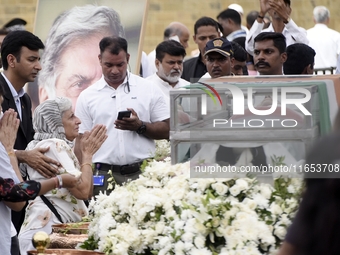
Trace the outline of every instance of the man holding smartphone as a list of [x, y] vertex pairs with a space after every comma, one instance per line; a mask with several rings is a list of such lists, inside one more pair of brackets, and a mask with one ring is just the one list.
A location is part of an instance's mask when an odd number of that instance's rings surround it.
[[[170, 116], [169, 103], [162, 92], [157, 85], [129, 72], [127, 68], [130, 56], [127, 50], [127, 42], [124, 38], [118, 37], [104, 37], [99, 44], [100, 49], [99, 60], [103, 74], [102, 78], [94, 84], [83, 91], [80, 95], [77, 101], [75, 114], [82, 120], [79, 132], [83, 133], [97, 124], [105, 124], [108, 130], [108, 138], [93, 157], [95, 165], [94, 180], [94, 195], [100, 194], [98, 192], [107, 190], [107, 180], [110, 176], [107, 171], [111, 170], [116, 183], [121, 184], [131, 179], [137, 179], [140, 173], [140, 166], [144, 159], [151, 157], [155, 150], [155, 146], [154, 139], [169, 139], [169, 120]], [[82, 135], [76, 139], [75, 150], [78, 159], [81, 159], [81, 153], [79, 149], [79, 145]], [[118, 113], [124, 111], [131, 111], [130, 118], [128, 112]]]

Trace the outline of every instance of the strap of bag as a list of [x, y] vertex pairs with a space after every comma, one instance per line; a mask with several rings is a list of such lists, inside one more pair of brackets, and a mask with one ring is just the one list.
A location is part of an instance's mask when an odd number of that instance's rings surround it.
[[52, 204], [44, 195], [40, 195], [40, 196], [43, 201], [49, 208], [51, 210], [61, 223], [63, 223], [62, 219], [60, 215], [57, 211], [55, 207]]

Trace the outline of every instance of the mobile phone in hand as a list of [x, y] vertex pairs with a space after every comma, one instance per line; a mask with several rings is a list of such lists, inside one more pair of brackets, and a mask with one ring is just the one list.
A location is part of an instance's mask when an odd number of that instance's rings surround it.
[[118, 120], [122, 120], [124, 116], [125, 117], [130, 118], [131, 112], [130, 110], [125, 110], [127, 111], [122, 111], [118, 112], [118, 117], [117, 118]]

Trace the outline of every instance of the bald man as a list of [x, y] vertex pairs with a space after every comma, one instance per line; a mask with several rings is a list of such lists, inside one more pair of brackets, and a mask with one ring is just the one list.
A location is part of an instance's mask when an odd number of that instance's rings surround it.
[[[174, 40], [179, 42], [184, 46], [182, 47], [187, 48], [190, 35], [189, 29], [182, 23], [178, 22], [172, 22], [165, 28], [164, 32], [163, 41], [170, 40]], [[155, 64], [156, 58], [156, 54], [155, 50], [152, 50], [147, 56], [149, 64], [149, 72], [147, 76], [149, 76], [157, 72], [157, 69]]]

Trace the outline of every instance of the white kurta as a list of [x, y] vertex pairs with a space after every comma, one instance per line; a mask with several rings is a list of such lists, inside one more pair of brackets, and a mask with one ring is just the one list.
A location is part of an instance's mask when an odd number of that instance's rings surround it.
[[[286, 38], [286, 45], [288, 46], [295, 43], [303, 43], [308, 45], [307, 33], [305, 29], [297, 26], [295, 22], [291, 19], [285, 26], [284, 31], [283, 29], [282, 33]], [[262, 32], [275, 32], [272, 23], [268, 28], [264, 29], [263, 30], [264, 23], [260, 23], [256, 21], [255, 21], [252, 26], [248, 34], [247, 34], [245, 46], [249, 54], [253, 55], [254, 49], [254, 38], [259, 34]]]
[[337, 61], [337, 57], [340, 52], [340, 33], [327, 27], [325, 24], [317, 24], [312, 28], [307, 30], [307, 37], [309, 41], [309, 46], [314, 49], [316, 53], [315, 58], [315, 64], [314, 68], [321, 68], [336, 67]]

